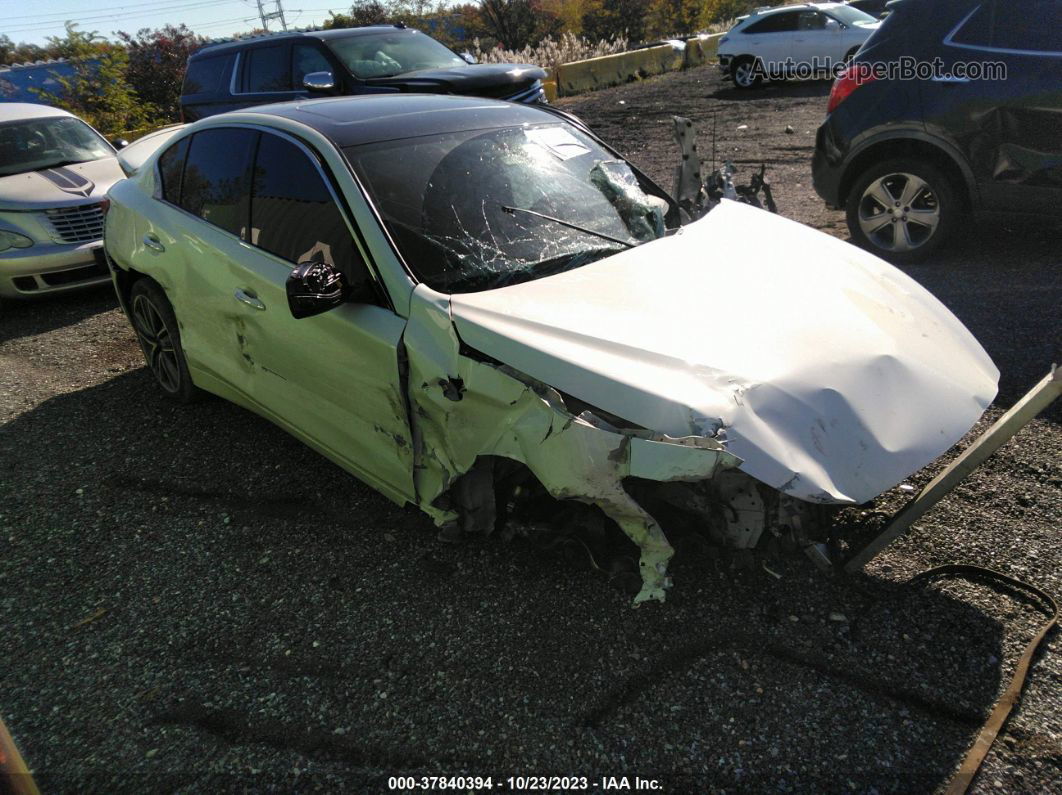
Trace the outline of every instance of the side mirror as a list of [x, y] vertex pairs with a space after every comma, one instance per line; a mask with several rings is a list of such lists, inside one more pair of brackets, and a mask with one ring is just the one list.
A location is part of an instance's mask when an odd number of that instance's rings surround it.
[[129, 145], [129, 141], [123, 138], [119, 138], [112, 141], [112, 145], [117, 149], [122, 149]]
[[838, 32], [845, 27], [838, 21], [832, 18], [828, 18], [825, 23], [825, 29], [831, 31]]
[[347, 290], [342, 274], [332, 266], [322, 262], [302, 262], [294, 269], [286, 281], [286, 289], [290, 311], [294, 318], [299, 319], [321, 314], [339, 305], [345, 301]]
[[320, 71], [305, 74], [303, 78], [303, 87], [308, 90], [313, 91], [328, 91], [335, 88], [335, 79], [332, 71]]
[[478, 63], [478, 59], [468, 51], [464, 51], [459, 55], [464, 61], [470, 65], [474, 65]]

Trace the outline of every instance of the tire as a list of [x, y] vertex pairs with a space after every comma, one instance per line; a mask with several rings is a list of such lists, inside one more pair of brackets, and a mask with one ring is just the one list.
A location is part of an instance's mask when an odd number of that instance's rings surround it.
[[959, 193], [949, 177], [928, 161], [915, 158], [897, 158], [873, 166], [859, 175], [853, 183], [846, 202], [846, 220], [853, 242], [887, 260], [899, 263], [911, 263], [923, 260], [944, 244], [957, 226], [961, 213]]
[[854, 58], [860, 47], [852, 47], [846, 54], [844, 58], [844, 64], [850, 64]]
[[180, 341], [179, 326], [171, 305], [161, 287], [149, 278], [141, 278], [133, 284], [130, 294], [130, 315], [137, 338], [145, 357], [146, 364], [159, 388], [167, 398], [183, 404], [194, 402], [203, 394], [193, 385]]
[[755, 69], [756, 63], [756, 59], [751, 56], [741, 56], [736, 58], [731, 66], [731, 78], [734, 84], [738, 89], [745, 90], [753, 89], [761, 85], [762, 81], [762, 77]]

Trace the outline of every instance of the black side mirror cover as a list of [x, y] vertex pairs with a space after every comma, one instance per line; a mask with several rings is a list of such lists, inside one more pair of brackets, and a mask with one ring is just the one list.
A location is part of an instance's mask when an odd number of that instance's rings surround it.
[[302, 262], [294, 269], [286, 281], [286, 290], [291, 313], [296, 320], [324, 313], [346, 301], [348, 290], [342, 274], [332, 266], [321, 262]]

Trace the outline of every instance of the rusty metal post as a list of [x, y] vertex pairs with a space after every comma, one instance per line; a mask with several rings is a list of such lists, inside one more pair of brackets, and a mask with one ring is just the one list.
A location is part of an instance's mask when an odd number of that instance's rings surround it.
[[40, 795], [32, 776], [5, 725], [0, 719], [0, 791], [14, 795]]
[[1017, 433], [1062, 394], [1062, 369], [1055, 367], [1044, 379], [1019, 401], [936, 477], [910, 502], [896, 514], [884, 530], [845, 564], [845, 572], [852, 573], [857, 571], [939, 502], [994, 452]]

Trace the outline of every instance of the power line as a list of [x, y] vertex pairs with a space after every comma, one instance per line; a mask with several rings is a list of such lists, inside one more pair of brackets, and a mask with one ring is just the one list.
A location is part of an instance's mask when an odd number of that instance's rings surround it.
[[112, 13], [91, 15], [74, 20], [62, 19], [52, 21], [29, 23], [19, 28], [7, 29], [5, 33], [20, 33], [33, 32], [61, 28], [67, 20], [79, 25], [87, 23], [95, 24], [115, 19], [139, 18], [164, 12], [209, 7], [218, 5], [217, 0], [203, 0], [199, 2], [172, 4], [149, 9], [143, 12], [130, 15], [123, 13]]
[[[209, 3], [193, 1], [192, 3], [177, 2], [176, 0], [151, 0], [149, 2], [118, 6], [112, 6], [113, 16], [121, 16], [132, 10], [141, 9], [154, 10], [159, 9], [163, 10], [171, 6], [179, 8], [184, 7], [192, 7], [200, 5], [217, 5], [217, 0]], [[41, 14], [33, 14], [6, 18], [6, 22], [15, 22], [21, 20], [31, 20], [23, 24], [29, 25], [47, 21], [49, 17], [61, 18], [70, 16], [70, 12], [50, 12]]]
[[255, 21], [254, 17], [249, 18], [240, 18], [229, 20], [224, 20], [207, 23], [195, 26], [194, 30], [195, 32], [225, 25], [233, 25], [238, 23], [242, 23], [246, 24]]

